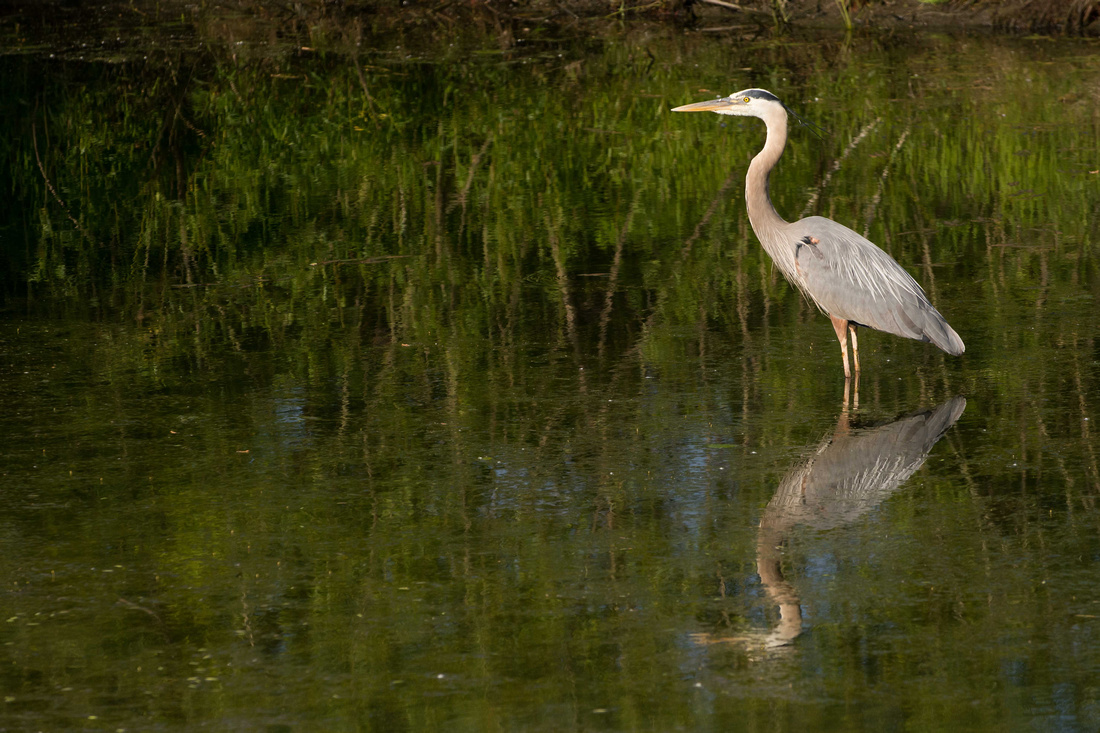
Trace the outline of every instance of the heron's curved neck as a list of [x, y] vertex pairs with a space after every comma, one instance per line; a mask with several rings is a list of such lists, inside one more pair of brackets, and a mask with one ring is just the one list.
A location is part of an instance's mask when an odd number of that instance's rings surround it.
[[787, 139], [787, 115], [785, 110], [778, 107], [762, 117], [767, 129], [767, 138], [764, 147], [751, 161], [746, 176], [746, 201], [750, 223], [762, 242], [768, 241], [765, 232], [785, 226], [787, 222], [777, 213], [770, 199], [768, 188], [769, 175], [781, 156]]

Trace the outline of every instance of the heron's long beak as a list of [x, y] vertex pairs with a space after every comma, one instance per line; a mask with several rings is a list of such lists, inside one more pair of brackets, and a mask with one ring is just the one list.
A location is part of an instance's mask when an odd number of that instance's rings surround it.
[[682, 112], [695, 112], [712, 111], [716, 112], [734, 106], [734, 100], [728, 98], [721, 98], [680, 106], [672, 109], [671, 111]]

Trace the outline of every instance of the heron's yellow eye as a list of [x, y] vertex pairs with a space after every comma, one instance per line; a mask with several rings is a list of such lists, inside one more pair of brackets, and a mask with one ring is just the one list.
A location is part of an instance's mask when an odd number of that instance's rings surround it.
[[750, 97], [746, 96], [743, 98], [743, 102], [745, 103], [749, 103], [750, 101]]

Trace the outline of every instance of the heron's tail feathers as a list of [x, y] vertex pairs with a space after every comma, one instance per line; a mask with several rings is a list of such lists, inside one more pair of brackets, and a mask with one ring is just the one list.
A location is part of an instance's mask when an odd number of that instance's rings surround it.
[[906, 337], [931, 343], [950, 355], [958, 356], [964, 352], [965, 348], [963, 341], [942, 316], [931, 304], [925, 300], [921, 304], [908, 307], [902, 306], [894, 310], [892, 323], [869, 324], [874, 327]]
[[944, 321], [943, 325], [946, 337], [945, 341], [933, 340], [933, 343], [947, 353], [955, 356], [959, 356], [965, 351], [965, 347], [964, 343], [958, 334]]
[[924, 339], [930, 342], [948, 354], [955, 356], [961, 355], [965, 350], [965, 345], [961, 338], [939, 313], [933, 309], [922, 328]]

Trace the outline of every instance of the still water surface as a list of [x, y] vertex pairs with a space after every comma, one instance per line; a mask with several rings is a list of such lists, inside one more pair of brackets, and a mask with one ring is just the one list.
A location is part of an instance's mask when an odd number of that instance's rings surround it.
[[[3, 219], [6, 299], [0, 331], [3, 606], [0, 729], [629, 730], [1095, 730], [1100, 724], [1100, 475], [1093, 425], [1100, 419], [1096, 287], [1100, 61], [1090, 44], [999, 39], [730, 42], [661, 31], [584, 44], [553, 40], [531, 49], [412, 51], [393, 38], [356, 61], [345, 52], [241, 54], [239, 47], [141, 59], [4, 57], [6, 150], [16, 163]], [[960, 359], [886, 335], [864, 332], [859, 400], [843, 409], [843, 377], [832, 328], [769, 267], [743, 217], [743, 168], [764, 138], [759, 122], [670, 115], [668, 107], [754, 85], [769, 88], [830, 132], [821, 141], [798, 129], [772, 181], [775, 204], [788, 218], [818, 212], [866, 232], [911, 270], [968, 345]]]

